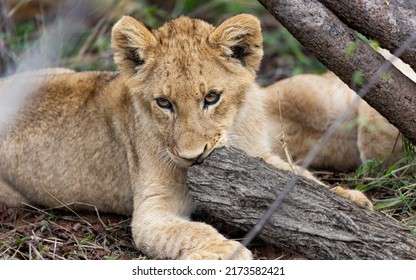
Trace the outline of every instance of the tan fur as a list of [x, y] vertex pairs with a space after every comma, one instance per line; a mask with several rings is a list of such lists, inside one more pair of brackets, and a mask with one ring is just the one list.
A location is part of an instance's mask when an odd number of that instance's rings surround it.
[[[18, 207], [22, 202], [55, 207], [69, 204], [72, 209], [83, 209], [93, 205], [102, 211], [132, 215], [132, 232], [135, 243], [141, 251], [157, 258], [188, 259], [224, 259], [231, 256], [240, 243], [226, 239], [209, 225], [188, 220], [192, 205], [185, 183], [187, 169], [191, 164], [200, 162], [216, 148], [225, 145], [232, 145], [242, 149], [251, 155], [261, 157], [276, 167], [291, 170], [296, 168], [272, 153], [267, 127], [268, 123], [265, 108], [266, 94], [255, 85], [255, 73], [262, 57], [262, 39], [259, 21], [251, 15], [238, 15], [227, 20], [217, 27], [200, 20], [181, 17], [166, 23], [158, 29], [150, 31], [141, 23], [129, 17], [124, 17], [113, 27], [112, 40], [116, 61], [121, 73], [95, 72], [50, 74], [34, 77], [36, 85], [17, 119], [0, 132], [0, 201]], [[7, 84], [25, 83], [27, 79], [12, 78], [3, 82], [2, 91], [7, 91]], [[252, 253], [243, 247], [235, 257], [239, 259], [250, 259]], [[220, 93], [218, 103], [206, 105], [205, 99], [212, 100], [212, 92]], [[315, 180], [306, 170], [304, 175]]]
[[[303, 74], [280, 81], [266, 88], [268, 98], [269, 128], [269, 136], [274, 137], [285, 134], [289, 151], [295, 162], [299, 164], [306, 156], [311, 149], [323, 136], [339, 115], [351, 105], [357, 94], [332, 73], [321, 75]], [[398, 130], [361, 98], [353, 107], [347, 119], [341, 126], [319, 154], [313, 161], [311, 167], [315, 169], [328, 169], [344, 171], [356, 169], [362, 163], [370, 159], [381, 159], [393, 153], [392, 161], [396, 156], [401, 154], [403, 147]], [[284, 158], [285, 154], [283, 147], [279, 141], [273, 141], [273, 152]]]

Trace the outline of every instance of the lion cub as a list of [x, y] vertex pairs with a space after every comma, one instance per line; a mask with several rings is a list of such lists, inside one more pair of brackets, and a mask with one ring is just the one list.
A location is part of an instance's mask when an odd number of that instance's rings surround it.
[[[0, 132], [0, 201], [10, 206], [19, 206], [23, 202], [54, 207], [68, 205], [74, 209], [83, 209], [93, 205], [102, 211], [132, 215], [132, 232], [135, 243], [142, 252], [157, 258], [184, 259], [227, 259], [240, 246], [239, 242], [228, 240], [207, 224], [189, 221], [191, 199], [186, 188], [187, 167], [201, 162], [216, 148], [223, 145], [233, 145], [282, 169], [292, 170], [292, 166], [272, 153], [267, 130], [264, 96], [254, 81], [262, 55], [262, 38], [259, 21], [252, 15], [243, 14], [228, 19], [217, 27], [200, 20], [182, 17], [169, 21], [156, 30], [150, 30], [143, 24], [130, 17], [124, 17], [113, 27], [112, 38], [115, 59], [121, 73], [99, 72], [67, 73], [34, 75], [30, 85], [31, 92], [16, 119]], [[26, 83], [28, 78], [3, 79], [0, 84], [1, 95], [18, 83]], [[235, 257], [239, 259], [251, 259], [251, 252], [243, 247]], [[311, 179], [310, 173], [304, 173]]]

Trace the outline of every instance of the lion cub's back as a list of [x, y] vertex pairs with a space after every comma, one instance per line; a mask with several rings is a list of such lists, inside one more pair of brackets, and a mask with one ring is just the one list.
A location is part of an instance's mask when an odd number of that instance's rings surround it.
[[[0, 176], [28, 198], [31, 203], [39, 205], [59, 206], [58, 201], [65, 203], [78, 202], [96, 205], [99, 210], [126, 214], [131, 210], [131, 198], [128, 180], [128, 172], [123, 144], [118, 140], [110, 124], [112, 115], [107, 111], [108, 107], [109, 83], [117, 77], [117, 73], [99, 72], [89, 72], [73, 73], [65, 71], [37, 75], [29, 79], [26, 75], [9, 78], [4, 82], [8, 86], [25, 84], [26, 89], [32, 89], [19, 112], [0, 132]], [[0, 96], [8, 93], [3, 87], [0, 91]], [[12, 92], [18, 94], [22, 92]]]

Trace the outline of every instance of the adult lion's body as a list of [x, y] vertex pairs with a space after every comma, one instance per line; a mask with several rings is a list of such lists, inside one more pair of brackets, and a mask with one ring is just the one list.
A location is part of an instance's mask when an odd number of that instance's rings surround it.
[[[217, 27], [200, 20], [181, 17], [166, 23], [157, 30], [150, 30], [141, 23], [129, 17], [124, 17], [113, 27], [112, 40], [116, 62], [121, 73], [94, 72], [76, 73], [66, 70], [53, 70], [9, 78], [0, 82], [1, 97], [29, 92], [21, 110], [0, 130], [0, 201], [10, 206], [19, 206], [23, 202], [48, 206], [67, 206], [73, 209], [83, 209], [93, 204], [98, 210], [132, 215], [132, 235], [139, 249], [153, 257], [183, 259], [222, 259], [230, 257], [241, 244], [226, 239], [209, 225], [190, 221], [191, 201], [185, 184], [187, 168], [193, 164], [201, 163], [215, 148], [225, 145], [232, 145], [279, 168], [296, 171], [299, 167], [291, 165], [272, 152], [271, 138], [268, 134], [268, 116], [265, 110], [268, 99], [255, 83], [255, 77], [262, 55], [262, 39], [259, 21], [251, 15], [238, 15], [225, 21]], [[240, 259], [252, 258], [249, 250], [241, 248], [235, 256]], [[368, 207], [372, 204], [362, 195], [353, 199]], [[306, 170], [304, 175], [316, 181]], [[15, 85], [24, 85], [14, 92]]]

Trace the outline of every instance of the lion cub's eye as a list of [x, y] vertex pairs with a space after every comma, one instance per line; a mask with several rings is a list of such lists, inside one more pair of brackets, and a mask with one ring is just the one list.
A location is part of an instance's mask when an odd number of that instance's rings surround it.
[[156, 98], [156, 102], [159, 107], [163, 109], [167, 109], [171, 110], [172, 108], [172, 104], [168, 99], [164, 98], [160, 97], [162, 98]]
[[214, 90], [210, 90], [206, 96], [205, 95], [204, 102], [204, 108], [205, 108], [212, 105], [216, 104], [219, 100], [221, 95], [218, 91]]

